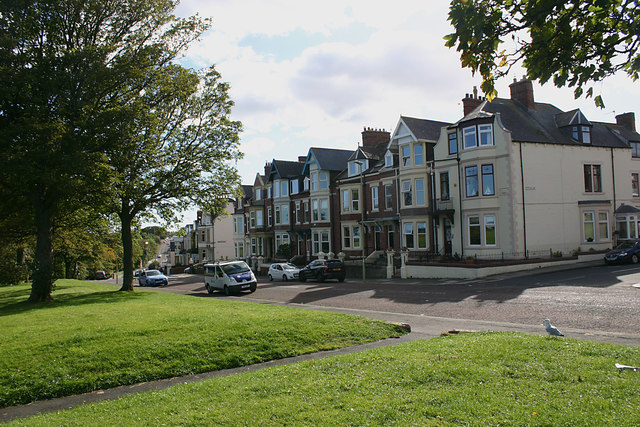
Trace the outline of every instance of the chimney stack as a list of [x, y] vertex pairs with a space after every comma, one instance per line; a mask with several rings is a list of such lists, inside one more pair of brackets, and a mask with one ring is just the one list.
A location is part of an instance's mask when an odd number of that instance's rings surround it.
[[519, 102], [528, 109], [531, 110], [535, 109], [534, 95], [532, 82], [525, 77], [524, 75], [522, 80], [518, 81], [514, 78], [514, 82], [510, 86], [511, 96], [511, 100]]
[[635, 116], [634, 112], [627, 112], [629, 113], [624, 113], [616, 116], [616, 123], [619, 125], [623, 126], [628, 129], [635, 132], [636, 130]]
[[307, 156], [298, 156], [298, 162], [302, 163], [306, 163]]
[[362, 143], [363, 147], [373, 148], [382, 146], [386, 146], [390, 140], [390, 132], [383, 129], [377, 129], [365, 127], [362, 133]]
[[266, 162], [264, 168], [265, 176], [268, 177], [270, 173], [271, 169], [271, 164], [270, 162]]
[[477, 95], [477, 87], [474, 85], [472, 94], [466, 94], [464, 99], [462, 99], [463, 105], [463, 112], [464, 116], [466, 116], [476, 109], [486, 98]]

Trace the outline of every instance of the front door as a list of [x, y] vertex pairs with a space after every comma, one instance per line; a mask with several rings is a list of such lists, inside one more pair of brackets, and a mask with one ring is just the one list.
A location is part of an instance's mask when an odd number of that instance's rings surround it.
[[373, 249], [377, 251], [381, 249], [381, 226], [377, 225], [375, 226], [374, 235], [374, 242], [375, 248]]
[[452, 252], [452, 228], [450, 220], [448, 218], [444, 218], [444, 234], [445, 240], [444, 249], [445, 255], [451, 256]]

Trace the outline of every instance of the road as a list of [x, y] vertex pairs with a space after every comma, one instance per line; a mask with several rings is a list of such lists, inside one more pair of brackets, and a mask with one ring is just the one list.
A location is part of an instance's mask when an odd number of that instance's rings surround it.
[[[409, 323], [413, 330], [432, 335], [449, 329], [512, 330], [543, 334], [542, 320], [548, 318], [567, 335], [640, 346], [640, 289], [632, 286], [640, 282], [640, 267], [627, 265], [615, 266], [600, 265], [567, 270], [495, 276], [484, 280], [447, 280], [425, 279], [357, 281], [348, 279], [343, 283], [331, 281], [322, 283], [308, 282], [271, 282], [261, 278], [256, 293], [239, 295], [230, 298], [259, 302], [289, 305], [359, 314], [381, 319]], [[216, 298], [226, 298], [221, 294], [207, 295], [201, 275], [176, 275], [170, 277], [170, 285], [160, 290]]]

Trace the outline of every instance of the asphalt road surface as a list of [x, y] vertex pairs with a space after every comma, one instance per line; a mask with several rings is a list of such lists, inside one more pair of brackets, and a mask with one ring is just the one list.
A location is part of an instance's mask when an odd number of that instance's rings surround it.
[[[293, 305], [359, 314], [391, 321], [400, 321], [415, 325], [423, 325], [425, 333], [453, 329], [473, 329], [516, 330], [543, 334], [542, 320], [548, 318], [565, 333], [573, 331], [575, 336], [601, 338], [606, 341], [640, 345], [640, 289], [632, 285], [640, 283], [640, 266], [630, 265], [611, 266], [599, 265], [567, 270], [493, 276], [483, 280], [394, 279], [356, 280], [318, 282], [269, 281], [260, 277], [257, 292], [226, 297], [221, 293], [207, 295], [202, 275], [171, 275], [169, 286], [158, 290], [201, 296], [209, 298], [231, 298], [266, 303]], [[608, 338], [616, 336], [626, 338], [616, 341]]]

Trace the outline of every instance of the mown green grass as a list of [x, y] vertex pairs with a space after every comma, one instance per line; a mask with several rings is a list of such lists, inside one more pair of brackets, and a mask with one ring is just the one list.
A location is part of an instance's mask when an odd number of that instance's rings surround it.
[[56, 285], [53, 303], [35, 304], [26, 302], [30, 288], [24, 285], [0, 289], [0, 407], [74, 394], [121, 385], [235, 367], [317, 351], [334, 349], [404, 334], [398, 327], [381, 322], [354, 316], [241, 302], [230, 299], [200, 298], [139, 289], [135, 293], [118, 292], [114, 286], [71, 280], [59, 280]]
[[448, 336], [320, 360], [310, 361], [178, 386], [161, 391], [130, 395], [117, 400], [92, 404], [61, 412], [14, 421], [15, 425], [226, 425], [439, 425], [529, 425], [640, 426], [640, 372], [618, 371], [614, 362], [640, 365], [640, 348], [511, 333], [470, 333], [456, 336]]

